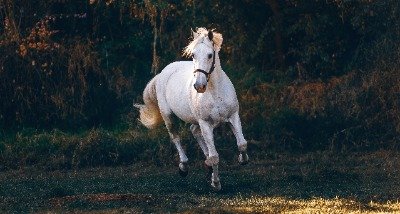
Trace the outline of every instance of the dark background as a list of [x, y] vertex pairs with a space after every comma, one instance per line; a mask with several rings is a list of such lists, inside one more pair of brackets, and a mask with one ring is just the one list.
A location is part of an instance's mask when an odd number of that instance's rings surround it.
[[[361, 0], [348, 1], [344, 0], [276, 0], [254, 1], [247, 0], [215, 1], [107, 0], [76, 1], [70, 0], [0, 0], [0, 157], [5, 165], [34, 164], [55, 154], [63, 154], [65, 158], [56, 163], [57, 167], [83, 164], [129, 163], [140, 159], [157, 161], [156, 154], [161, 158], [172, 154], [173, 148], [167, 142], [167, 135], [162, 131], [147, 131], [137, 123], [137, 112], [132, 106], [132, 102], [141, 102], [142, 91], [149, 80], [171, 61], [182, 60], [181, 51], [188, 44], [191, 28], [206, 27], [223, 33], [224, 41], [220, 55], [223, 68], [235, 85], [241, 106], [241, 116], [245, 134], [254, 152], [253, 156], [263, 158], [267, 149], [273, 148], [294, 152], [325, 149], [344, 150], [398, 149], [400, 126], [400, 76], [399, 72], [400, 42], [400, 2], [396, 0], [379, 1]], [[225, 126], [216, 131], [216, 138], [234, 140]], [[139, 152], [144, 156], [131, 157], [132, 153]], [[142, 141], [157, 142], [144, 146]]]

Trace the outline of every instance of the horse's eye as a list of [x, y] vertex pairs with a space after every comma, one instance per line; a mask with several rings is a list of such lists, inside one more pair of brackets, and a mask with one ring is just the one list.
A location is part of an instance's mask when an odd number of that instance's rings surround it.
[[208, 54], [208, 58], [211, 59], [212, 58], [212, 54]]

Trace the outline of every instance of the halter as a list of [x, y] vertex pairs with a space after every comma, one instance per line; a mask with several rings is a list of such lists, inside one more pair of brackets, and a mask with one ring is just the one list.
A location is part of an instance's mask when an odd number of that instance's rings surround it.
[[[207, 72], [201, 69], [196, 69], [194, 72], [194, 73], [199, 72], [200, 72], [206, 75], [207, 81], [208, 82], [210, 78], [210, 76], [214, 70], [215, 66], [215, 50], [213, 50], [213, 58], [212, 65], [209, 71], [210, 72]], [[213, 45], [214, 47], [214, 44]]]

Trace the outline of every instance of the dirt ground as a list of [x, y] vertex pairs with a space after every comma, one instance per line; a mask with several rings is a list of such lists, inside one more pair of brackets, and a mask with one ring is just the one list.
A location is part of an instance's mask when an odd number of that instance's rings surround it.
[[375, 151], [377, 152], [351, 153], [317, 152], [293, 155], [289, 154], [279, 154], [242, 166], [235, 164], [220, 163], [222, 190], [217, 193], [212, 191], [206, 178], [206, 172], [199, 160], [191, 163], [188, 177], [184, 178], [180, 177], [176, 166], [133, 165], [129, 166], [95, 168], [61, 171], [49, 171], [32, 168], [0, 172], [0, 213], [24, 213], [28, 212], [41, 213], [63, 212], [86, 213], [273, 213], [281, 212], [294, 213], [400, 213], [400, 153], [391, 151]]

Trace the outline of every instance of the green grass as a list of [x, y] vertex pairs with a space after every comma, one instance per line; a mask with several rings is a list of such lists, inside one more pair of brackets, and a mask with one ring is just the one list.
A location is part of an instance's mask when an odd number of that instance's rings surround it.
[[222, 191], [217, 193], [211, 191], [200, 159], [192, 159], [190, 172], [187, 178], [179, 177], [176, 166], [163, 166], [134, 164], [129, 166], [89, 168], [73, 170], [51, 171], [30, 167], [0, 172], [0, 213], [40, 212], [117, 213], [123, 212], [144, 213], [154, 212], [159, 213], [171, 212], [190, 213], [252, 213], [256, 212], [269, 213], [283, 212], [294, 213], [347, 213], [351, 212], [358, 213], [400, 213], [400, 153], [391, 151], [378, 151], [367, 153], [349, 153], [317, 152], [293, 155], [282, 153], [277, 153], [243, 167], [233, 163], [221, 163], [221, 173]]

